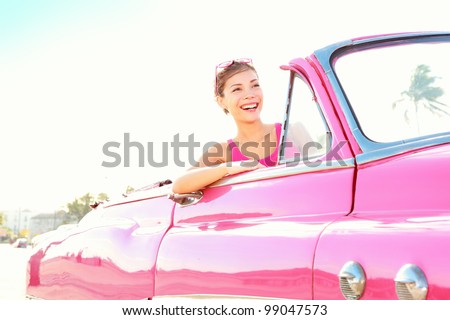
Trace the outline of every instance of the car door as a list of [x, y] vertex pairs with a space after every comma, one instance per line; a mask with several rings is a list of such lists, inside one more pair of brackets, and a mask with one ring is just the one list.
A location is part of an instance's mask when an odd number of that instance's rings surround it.
[[[313, 259], [317, 240], [325, 226], [334, 220], [350, 212], [352, 203], [354, 167], [351, 154], [334, 116], [331, 104], [313, 68], [305, 60], [299, 59], [284, 68], [290, 71], [290, 86], [288, 95], [287, 114], [283, 132], [281, 161], [279, 165], [250, 172], [227, 178], [203, 190], [203, 197], [195, 204], [183, 206], [176, 204], [173, 225], [162, 241], [157, 258], [155, 282], [155, 296], [217, 296], [264, 297], [303, 299], [312, 299]], [[311, 140], [300, 146], [295, 132], [302, 128], [301, 122], [315, 134]], [[309, 158], [303, 155], [312, 150]], [[311, 117], [312, 121], [305, 121], [304, 117]]]

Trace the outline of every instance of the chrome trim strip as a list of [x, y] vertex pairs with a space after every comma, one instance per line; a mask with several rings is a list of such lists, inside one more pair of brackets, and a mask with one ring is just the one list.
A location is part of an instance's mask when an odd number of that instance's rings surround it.
[[172, 191], [172, 185], [168, 184], [161, 187], [154, 187], [156, 188], [146, 190], [133, 192], [127, 195], [127, 197], [120, 197], [114, 198], [109, 201], [104, 203], [103, 206], [105, 208], [112, 206], [138, 201], [161, 197], [167, 197]]
[[414, 32], [410, 33], [404, 33], [381, 35], [376, 35], [367, 37], [351, 39], [335, 43], [314, 51], [314, 54], [324, 69], [326, 73], [332, 71], [331, 66], [329, 63], [332, 55], [333, 55], [339, 50], [349, 47], [364, 44], [376, 43], [380, 43], [385, 42], [390, 40], [407, 41], [412, 41], [418, 38], [425, 38], [421, 40], [426, 42], [427, 38], [431, 41], [430, 37], [450, 36], [450, 32]]
[[450, 143], [450, 131], [449, 133], [441, 134], [425, 137], [421, 137], [416, 139], [406, 140], [400, 142], [395, 144], [383, 145], [385, 147], [376, 150], [370, 151], [360, 154], [356, 156], [356, 164], [364, 164], [370, 162], [379, 160], [411, 151], [428, 147], [437, 146], [445, 144]]
[[[208, 186], [207, 188], [224, 186], [234, 184], [250, 182], [300, 174], [320, 171], [341, 169], [353, 167], [355, 166], [355, 161], [352, 157], [348, 159], [336, 160], [323, 160], [319, 159], [320, 164], [314, 166], [310, 165], [316, 163], [311, 160], [307, 162], [301, 161], [284, 163], [274, 167], [263, 168], [237, 175], [224, 178]], [[172, 194], [171, 185], [167, 185], [162, 187], [134, 193], [132, 193], [125, 198], [115, 199], [104, 204], [104, 208], [116, 205], [124, 204], [130, 202], [145, 200], [152, 198], [162, 197], [166, 197]]]
[[[314, 167], [303, 162], [293, 166], [292, 163], [287, 163], [272, 167], [263, 168], [242, 174], [237, 175], [224, 178], [210, 185], [209, 187], [219, 187], [234, 184], [250, 182], [294, 175], [322, 171], [351, 168], [355, 166], [355, 162], [353, 158], [338, 160], [324, 160], [318, 165]], [[315, 163], [311, 161], [310, 163]]]

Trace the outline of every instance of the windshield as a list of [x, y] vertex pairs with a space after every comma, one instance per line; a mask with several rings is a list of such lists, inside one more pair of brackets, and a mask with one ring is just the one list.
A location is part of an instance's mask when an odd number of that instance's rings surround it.
[[362, 131], [365, 136], [371, 140], [378, 142], [391, 142], [444, 132], [450, 131], [450, 43], [418, 43], [399, 46], [379, 48], [351, 53], [341, 57], [335, 61], [334, 69]]

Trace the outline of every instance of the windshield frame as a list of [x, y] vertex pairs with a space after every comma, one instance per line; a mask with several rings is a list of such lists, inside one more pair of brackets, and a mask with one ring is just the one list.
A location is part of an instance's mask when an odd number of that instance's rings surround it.
[[375, 160], [422, 147], [436, 145], [450, 142], [450, 132], [444, 132], [391, 142], [376, 142], [366, 137], [362, 130], [352, 107], [339, 80], [334, 68], [336, 61], [342, 57], [357, 52], [388, 47], [419, 43], [444, 42], [450, 42], [450, 32], [421, 32], [419, 33], [409, 33], [385, 35], [354, 39], [334, 44], [314, 52], [317, 61], [321, 64], [325, 74], [341, 108], [350, 131], [361, 149], [362, 153], [356, 156], [357, 162], [362, 163]]

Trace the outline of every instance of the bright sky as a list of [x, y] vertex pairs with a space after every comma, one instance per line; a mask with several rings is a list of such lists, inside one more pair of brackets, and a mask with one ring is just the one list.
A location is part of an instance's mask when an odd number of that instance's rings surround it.
[[[173, 0], [37, 1], [33, 0], [15, 1], [0, 0], [0, 210], [28, 209], [51, 212], [87, 192], [95, 194], [105, 192], [111, 196], [124, 192], [128, 185], [138, 188], [162, 179], [173, 178], [186, 169], [175, 165], [173, 152], [169, 146], [169, 164], [162, 169], [149, 166], [139, 167], [137, 149], [131, 149], [131, 167], [124, 167], [124, 135], [145, 146], [146, 154], [150, 142], [158, 153], [153, 158], [160, 161], [163, 142], [172, 142], [176, 133], [183, 142], [193, 133], [197, 142], [220, 141], [234, 136], [235, 128], [231, 118], [224, 115], [213, 99], [214, 66], [221, 61], [250, 56], [258, 70], [265, 95], [263, 116], [266, 121], [281, 121], [287, 87], [287, 74], [278, 67], [294, 58], [307, 56], [314, 50], [329, 44], [357, 36], [405, 31], [450, 30], [450, 23], [444, 1], [390, 1], [324, 0], [319, 2], [296, 0], [262, 1], [256, 0], [199, 1]], [[122, 155], [121, 165], [114, 168], [103, 168], [102, 161], [115, 161], [103, 153], [103, 145], [109, 142], [119, 142], [122, 148], [111, 150]], [[201, 148], [196, 148], [196, 157], [201, 153]]]

